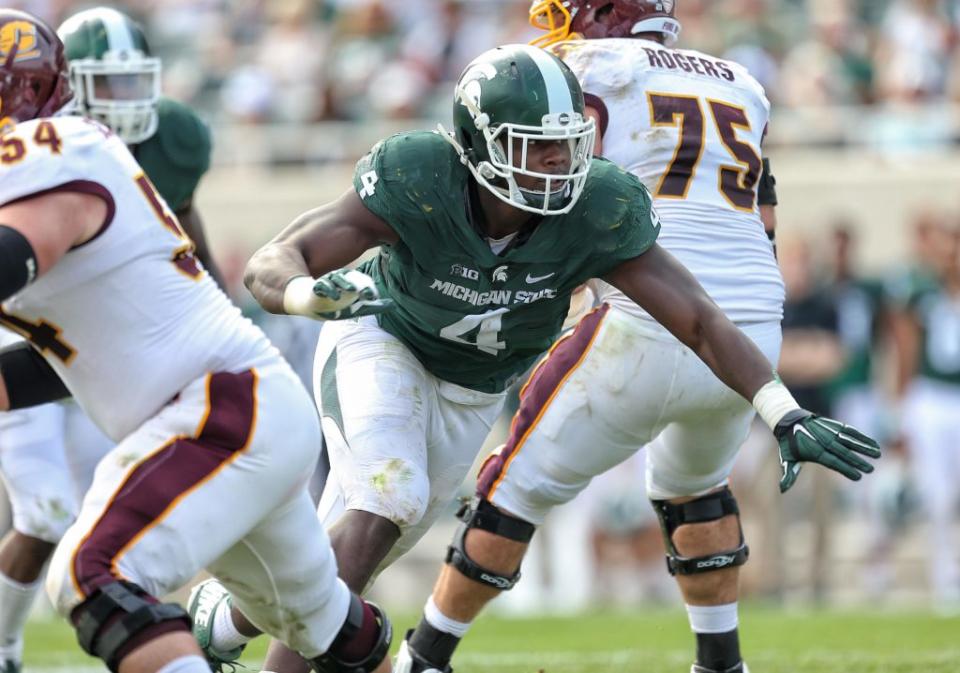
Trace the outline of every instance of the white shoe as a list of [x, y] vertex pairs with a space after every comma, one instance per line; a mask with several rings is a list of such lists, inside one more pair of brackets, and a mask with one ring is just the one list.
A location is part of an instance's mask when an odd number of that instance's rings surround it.
[[187, 602], [187, 610], [193, 622], [192, 632], [209, 663], [213, 671], [222, 672], [225, 666], [232, 666], [240, 656], [245, 646], [238, 647], [231, 650], [221, 650], [213, 646], [213, 627], [215, 614], [222, 604], [228, 609], [231, 604], [231, 598], [226, 588], [215, 579], [209, 579], [193, 587]]
[[[691, 673], [728, 673], [726, 672], [721, 672], [715, 671], [711, 669], [706, 669], [697, 665], [698, 664], [693, 664], [691, 668]], [[740, 669], [728, 669], [728, 671], [732, 670], [736, 673], [749, 673], [749, 670], [745, 662], [741, 662]]]

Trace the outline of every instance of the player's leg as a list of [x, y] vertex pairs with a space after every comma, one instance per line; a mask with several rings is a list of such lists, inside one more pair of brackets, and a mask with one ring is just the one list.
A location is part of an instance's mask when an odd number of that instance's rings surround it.
[[[478, 498], [460, 515], [464, 522], [457, 532], [420, 623], [403, 644], [395, 668], [400, 672], [447, 671], [452, 653], [484, 605], [518, 581], [520, 565], [535, 528], [553, 506], [573, 499], [593, 478], [630, 456], [651, 436], [663, 407], [662, 399], [655, 404], [636, 405], [641, 380], [654, 389], [669, 380], [675, 359], [650, 352], [643, 358], [631, 357], [639, 352], [628, 347], [637, 336], [628, 321], [604, 308], [587, 316], [572, 334], [559, 343], [535, 370], [522, 394], [520, 408], [514, 419], [507, 443], [486, 460], [478, 481]], [[631, 358], [615, 357], [630, 352]]]
[[318, 341], [314, 386], [315, 400], [320, 411], [331, 469], [321, 500], [319, 514], [326, 526], [338, 559], [350, 558], [349, 568], [341, 568], [341, 576], [354, 592], [361, 593], [404, 529], [417, 524], [427, 509], [430, 489], [427, 447], [429, 416], [437, 401], [430, 376], [403, 344], [379, 328], [374, 320], [327, 324]]
[[0, 671], [17, 671], [21, 665], [24, 627], [35, 598], [41, 587], [40, 573], [58, 541], [75, 517], [78, 507], [64, 457], [62, 408], [51, 404], [38, 407], [0, 414], [0, 475], [3, 479], [12, 504], [13, 528], [0, 542]]
[[[208, 569], [224, 583], [210, 580], [193, 589], [188, 607], [195, 620], [194, 630], [204, 651], [226, 653], [219, 661], [234, 661], [251, 635], [266, 631], [309, 659], [319, 660], [326, 654], [329, 664], [355, 670], [373, 670], [386, 658], [391, 636], [391, 625], [378, 607], [361, 601], [337, 576], [337, 565], [329, 543], [308, 493], [304, 490], [300, 497], [273, 513]], [[256, 627], [245, 635], [237, 632], [233, 616], [242, 613], [244, 623]]]
[[[405, 552], [423, 535], [449, 501], [466, 474], [499, 408], [500, 397], [464, 391], [468, 411], [459, 414], [449, 408], [459, 406], [441, 396], [446, 388], [428, 373], [404, 345], [379, 328], [374, 320], [327, 324], [319, 339], [315, 375], [315, 393], [322, 416], [331, 470], [318, 508], [340, 565], [340, 574], [352, 591], [363, 593], [379, 571]], [[268, 670], [291, 673], [307, 670], [306, 663], [278, 643], [272, 644], [264, 667]], [[472, 397], [479, 403], [471, 407]]]
[[912, 384], [902, 414], [920, 503], [929, 524], [927, 559], [931, 595], [937, 608], [947, 612], [955, 612], [960, 601], [960, 572], [957, 567], [955, 538], [952, 532], [956, 504], [955, 491], [958, 476], [955, 470], [955, 455], [957, 451], [956, 416], [960, 395], [956, 387], [921, 378]]
[[56, 550], [48, 578], [48, 592], [61, 613], [71, 618], [84, 649], [104, 660], [113, 670], [150, 672], [173, 664], [189, 672], [210, 670], [190, 632], [188, 616], [178, 605], [160, 603], [158, 598], [186, 583], [198, 570], [220, 557], [267, 515], [299, 495], [316, 456], [319, 434], [309, 398], [285, 364], [279, 363], [257, 371], [209, 374], [186, 387], [178, 397], [123, 441], [101, 461], [78, 518]]
[[[685, 601], [691, 626], [698, 642], [694, 673], [738, 673], [745, 670], [740, 653], [738, 626], [738, 594], [739, 566], [746, 562], [748, 553], [740, 524], [738, 504], [726, 483], [738, 451], [747, 436], [754, 413], [752, 406], [719, 382], [698, 359], [687, 357], [677, 371], [674, 389], [684, 392], [684, 405], [675, 410], [672, 423], [647, 448], [647, 478], [648, 494], [660, 519], [670, 572], [675, 576]], [[773, 363], [778, 357], [780, 338], [779, 324], [762, 324], [743, 328]]]

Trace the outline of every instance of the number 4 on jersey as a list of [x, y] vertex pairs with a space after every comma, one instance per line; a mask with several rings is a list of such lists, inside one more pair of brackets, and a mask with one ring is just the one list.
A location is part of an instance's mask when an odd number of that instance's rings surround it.
[[361, 199], [371, 196], [375, 194], [375, 186], [378, 181], [378, 177], [375, 171], [371, 170], [361, 174], [359, 179], [363, 186], [361, 190], [358, 192]]
[[499, 340], [500, 332], [502, 328], [502, 316], [508, 312], [509, 308], [500, 308], [481, 314], [467, 315], [460, 320], [441, 329], [439, 335], [443, 338], [456, 342], [473, 346], [485, 353], [497, 355], [499, 351], [506, 349], [506, 343]]

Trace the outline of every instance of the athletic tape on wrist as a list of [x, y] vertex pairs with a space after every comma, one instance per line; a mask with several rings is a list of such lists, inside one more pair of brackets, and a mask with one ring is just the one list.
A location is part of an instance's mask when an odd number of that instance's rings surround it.
[[754, 408], [772, 431], [788, 412], [801, 408], [785, 385], [777, 380], [773, 380], [764, 385], [756, 394], [752, 401]]
[[283, 295], [283, 306], [284, 312], [290, 315], [302, 315], [307, 314], [308, 303], [313, 295], [313, 287], [316, 281], [308, 275], [302, 275], [296, 276], [287, 281]]

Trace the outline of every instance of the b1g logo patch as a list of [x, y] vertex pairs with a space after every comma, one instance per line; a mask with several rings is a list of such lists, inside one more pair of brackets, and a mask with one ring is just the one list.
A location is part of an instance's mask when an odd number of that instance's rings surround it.
[[479, 280], [479, 273], [477, 270], [466, 267], [460, 264], [453, 264], [450, 269], [450, 275], [475, 281]]
[[41, 52], [38, 46], [37, 31], [36, 26], [28, 21], [12, 21], [0, 27], [0, 62], [6, 63], [11, 53], [15, 50], [13, 62], [21, 62], [41, 57]]

